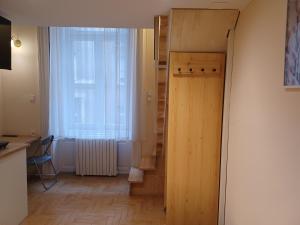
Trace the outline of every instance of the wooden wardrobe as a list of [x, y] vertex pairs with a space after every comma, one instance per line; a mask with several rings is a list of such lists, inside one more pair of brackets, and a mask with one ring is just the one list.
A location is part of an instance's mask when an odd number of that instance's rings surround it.
[[[183, 9], [172, 9], [169, 15], [167, 41], [167, 92], [167, 104], [165, 141], [166, 151], [166, 180], [165, 201], [167, 225], [217, 225], [219, 214], [219, 195], [223, 198], [220, 194], [220, 176], [221, 148], [225, 70], [225, 65], [228, 41], [228, 35], [235, 27], [239, 14], [239, 10]], [[220, 207], [224, 206], [222, 201]]]
[[224, 83], [225, 59], [225, 54], [221, 53], [192, 53], [170, 52], [169, 71], [169, 82], [168, 131], [167, 144], [168, 148], [167, 157], [167, 225], [217, 225], [218, 215], [219, 185], [222, 116]]

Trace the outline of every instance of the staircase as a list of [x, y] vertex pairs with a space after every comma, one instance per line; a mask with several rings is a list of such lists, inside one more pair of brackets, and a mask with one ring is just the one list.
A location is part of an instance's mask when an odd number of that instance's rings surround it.
[[168, 16], [159, 16], [155, 18], [155, 50], [156, 72], [157, 110], [156, 121], [156, 143], [153, 147], [153, 151], [151, 155], [143, 155], [138, 168], [131, 168], [128, 180], [130, 183], [130, 195], [164, 195], [165, 173], [165, 143], [166, 131], [167, 99], [167, 63], [168, 59], [167, 54], [167, 45], [168, 23]]

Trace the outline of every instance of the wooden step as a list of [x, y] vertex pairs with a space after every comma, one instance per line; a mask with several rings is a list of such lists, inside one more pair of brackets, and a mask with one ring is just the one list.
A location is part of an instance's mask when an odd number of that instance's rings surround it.
[[155, 147], [153, 149], [152, 155], [153, 157], [157, 157], [159, 154], [160, 153], [162, 152], [163, 148], [163, 144], [161, 143], [157, 143]]
[[167, 65], [159, 65], [157, 66], [159, 70], [166, 70], [167, 69]]
[[138, 168], [132, 167], [131, 168], [129, 174], [128, 182], [129, 181], [131, 183], [141, 183], [143, 182], [144, 172], [144, 171]]
[[157, 142], [156, 147], [158, 150], [162, 150], [163, 146], [163, 143], [158, 143]]
[[164, 133], [164, 129], [162, 128], [157, 128], [157, 134], [163, 134]]
[[164, 60], [160, 60], [158, 63], [159, 66], [165, 66], [166, 67], [167, 66], [167, 62]]
[[156, 147], [153, 147], [152, 156], [155, 157], [156, 157], [158, 152]]
[[164, 137], [163, 133], [157, 133], [157, 138], [156, 139], [157, 143], [159, 143], [163, 144], [164, 142]]
[[157, 143], [156, 148], [156, 154], [158, 154], [158, 152], [162, 152], [163, 148], [163, 144], [159, 143]]
[[156, 157], [152, 156], [145, 156], [143, 157], [142, 158], [140, 164], [140, 169], [145, 170], [155, 170], [156, 166]]
[[160, 102], [162, 101], [158, 101], [158, 108], [157, 109], [158, 113], [163, 113], [165, 110], [166, 101]]
[[162, 140], [158, 140], [157, 139], [156, 144], [161, 144], [162, 147], [164, 143], [164, 141]]
[[157, 119], [164, 119], [165, 118], [165, 114], [162, 112], [158, 112], [157, 115]]

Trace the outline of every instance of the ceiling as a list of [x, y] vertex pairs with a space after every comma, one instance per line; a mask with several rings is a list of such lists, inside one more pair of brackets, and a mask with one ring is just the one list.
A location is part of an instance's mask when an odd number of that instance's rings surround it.
[[252, 0], [20, 0], [0, 0], [0, 15], [4, 16], [10, 19], [15, 23], [20, 24], [41, 25], [50, 26], [79, 26], [102, 27], [132, 27], [145, 28], [153, 26], [153, 16], [167, 14], [171, 8], [221, 8], [242, 9]]

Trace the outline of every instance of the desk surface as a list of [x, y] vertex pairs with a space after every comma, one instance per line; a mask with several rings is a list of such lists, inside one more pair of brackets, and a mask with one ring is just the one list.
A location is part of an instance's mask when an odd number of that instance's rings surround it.
[[19, 143], [32, 144], [34, 142], [39, 140], [41, 138], [38, 136], [29, 136], [22, 135], [14, 137], [0, 136], [0, 140], [3, 141], [7, 141], [11, 143]]
[[34, 155], [34, 152], [33, 152], [31, 147], [35, 144], [36, 141], [40, 140], [40, 137], [38, 136], [32, 136], [21, 135], [14, 137], [0, 136], [0, 140], [9, 142], [9, 144], [4, 150], [0, 150], [0, 158], [26, 148], [27, 150], [27, 157], [30, 157]]
[[28, 146], [28, 144], [20, 143], [10, 143], [5, 149], [1, 150], [0, 151], [0, 159], [6, 156], [14, 153], [23, 149], [27, 148]]

